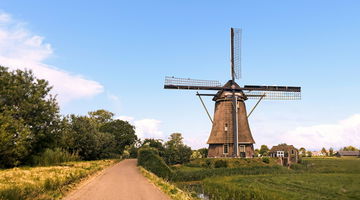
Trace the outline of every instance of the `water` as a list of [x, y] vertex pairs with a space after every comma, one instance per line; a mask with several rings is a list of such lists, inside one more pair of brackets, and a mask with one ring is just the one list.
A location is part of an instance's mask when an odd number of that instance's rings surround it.
[[181, 188], [185, 190], [196, 194], [197, 197], [203, 200], [210, 200], [210, 197], [206, 194], [205, 193], [203, 188], [200, 182], [184, 182], [176, 184]]

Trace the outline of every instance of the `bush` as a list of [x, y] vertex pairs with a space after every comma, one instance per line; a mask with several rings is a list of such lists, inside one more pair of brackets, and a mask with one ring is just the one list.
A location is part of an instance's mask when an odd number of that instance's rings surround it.
[[45, 166], [56, 165], [64, 162], [77, 161], [81, 159], [77, 153], [70, 153], [63, 149], [59, 148], [55, 148], [54, 150], [50, 149], [46, 149], [40, 156], [34, 156], [33, 160], [33, 164], [39, 166]]
[[270, 162], [270, 161], [269, 157], [263, 157], [262, 160], [262, 162], [269, 164]]
[[271, 166], [270, 165], [266, 165], [264, 166], [257, 166], [233, 168], [227, 168], [205, 169], [196, 169], [190, 170], [188, 169], [184, 170], [180, 169], [175, 171], [174, 172], [172, 176], [171, 181], [177, 182], [196, 181], [202, 180], [209, 177], [218, 176], [223, 176], [244, 175], [248, 175], [271, 174], [282, 174], [293, 173], [295, 172], [284, 167], [279, 165], [275, 165]]
[[214, 167], [217, 168], [226, 168], [228, 165], [226, 160], [216, 160], [214, 164]]
[[149, 147], [143, 147], [145, 148], [140, 148], [138, 152], [138, 165], [143, 167], [148, 170], [160, 177], [167, 179], [169, 179], [172, 175], [172, 171], [162, 158], [160, 157], [158, 152], [157, 149]]

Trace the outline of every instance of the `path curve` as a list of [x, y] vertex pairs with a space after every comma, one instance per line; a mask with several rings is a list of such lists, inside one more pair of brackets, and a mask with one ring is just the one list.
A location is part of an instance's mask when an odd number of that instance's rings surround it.
[[146, 179], [140, 172], [136, 165], [137, 161], [136, 159], [127, 159], [107, 169], [101, 174], [64, 198], [66, 200], [170, 200], [170, 198], [163, 193], [155, 186]]

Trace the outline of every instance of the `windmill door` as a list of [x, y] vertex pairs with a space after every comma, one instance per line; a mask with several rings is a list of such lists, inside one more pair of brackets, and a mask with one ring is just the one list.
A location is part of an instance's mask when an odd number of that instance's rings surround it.
[[239, 153], [240, 157], [245, 158], [246, 157], [245, 146], [246, 145], [239, 145]]

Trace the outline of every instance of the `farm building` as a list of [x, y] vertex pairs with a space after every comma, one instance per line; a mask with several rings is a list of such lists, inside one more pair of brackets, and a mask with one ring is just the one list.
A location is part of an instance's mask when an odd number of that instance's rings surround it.
[[338, 151], [335, 155], [339, 157], [346, 156], [352, 156], [356, 157], [357, 155], [359, 158], [360, 154], [360, 151]]
[[318, 151], [312, 151], [311, 154], [313, 156], [326, 156], [326, 154], [322, 153], [324, 152]]
[[279, 158], [278, 161], [278, 163], [284, 166], [289, 166], [294, 163], [297, 163], [299, 159], [299, 153], [297, 149], [292, 145], [280, 144], [280, 145], [272, 147], [269, 152], [270, 157], [275, 157]]

